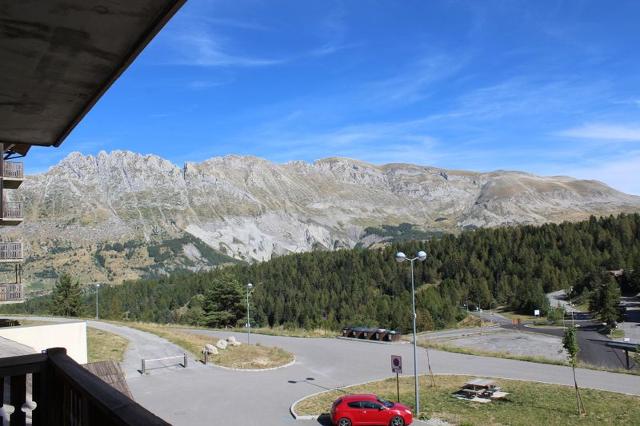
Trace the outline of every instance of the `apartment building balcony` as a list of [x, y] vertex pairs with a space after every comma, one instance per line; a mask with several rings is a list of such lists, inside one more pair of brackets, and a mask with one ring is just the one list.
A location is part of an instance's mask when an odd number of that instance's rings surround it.
[[10, 415], [8, 424], [21, 426], [26, 424], [55, 426], [60, 425], [94, 426], [119, 425], [167, 425], [169, 424], [100, 379], [69, 357], [64, 348], [51, 348], [42, 353], [0, 358], [0, 396], [14, 408]]
[[2, 205], [2, 216], [0, 219], [0, 226], [14, 226], [18, 225], [23, 222], [24, 217], [23, 208], [23, 202], [7, 201], [3, 200]]
[[0, 177], [3, 182], [3, 188], [8, 189], [17, 189], [21, 185], [24, 180], [24, 166], [23, 162], [11, 161], [0, 161]]
[[8, 263], [23, 262], [23, 249], [22, 242], [0, 242], [0, 263]]
[[0, 303], [13, 302], [23, 302], [23, 283], [0, 283]]

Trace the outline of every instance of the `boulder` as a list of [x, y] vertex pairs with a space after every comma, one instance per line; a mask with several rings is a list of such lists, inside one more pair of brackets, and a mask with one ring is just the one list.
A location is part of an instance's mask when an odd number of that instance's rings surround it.
[[221, 339], [222, 340], [218, 340], [217, 345], [216, 343], [217, 348], [222, 350], [226, 349], [228, 345], [226, 341]]
[[208, 354], [216, 355], [218, 354], [218, 350], [214, 345], [210, 344], [206, 344], [204, 348], [203, 347], [203, 352], [205, 352]]
[[229, 336], [227, 339], [228, 344], [232, 346], [237, 346], [241, 345], [241, 342], [238, 341], [235, 337], [236, 336]]

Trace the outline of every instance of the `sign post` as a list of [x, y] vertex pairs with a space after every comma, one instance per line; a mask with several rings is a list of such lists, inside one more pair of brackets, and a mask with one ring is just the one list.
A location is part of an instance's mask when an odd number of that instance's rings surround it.
[[399, 374], [402, 373], [402, 357], [400, 356], [395, 355], [391, 355], [391, 362], [392, 372], [396, 373], [397, 391], [397, 400], [398, 404], [400, 402], [399, 383]]

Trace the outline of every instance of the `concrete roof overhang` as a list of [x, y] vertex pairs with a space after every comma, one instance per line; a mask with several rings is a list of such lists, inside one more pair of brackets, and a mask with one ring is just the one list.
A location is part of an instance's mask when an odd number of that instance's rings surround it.
[[9, 155], [24, 155], [32, 145], [58, 147], [92, 107], [183, 4], [185, 0], [0, 0], [0, 143], [4, 143]]

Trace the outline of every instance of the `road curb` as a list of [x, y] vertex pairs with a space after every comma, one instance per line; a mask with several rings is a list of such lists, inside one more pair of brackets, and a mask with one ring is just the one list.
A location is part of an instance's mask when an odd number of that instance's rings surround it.
[[[320, 391], [312, 394], [307, 395], [293, 402], [290, 408], [290, 412], [295, 420], [313, 420], [317, 419], [321, 415], [306, 415], [302, 416], [297, 414], [295, 410], [295, 406], [299, 403], [306, 399], [326, 393], [334, 391], [343, 391], [343, 389], [350, 387], [366, 385], [372, 383], [390, 379], [391, 378], [395, 378], [395, 376], [388, 376], [390, 377], [379, 379], [371, 380], [359, 383], [351, 384], [339, 387], [332, 389]], [[404, 374], [399, 377], [414, 377], [411, 375], [406, 375]]]

